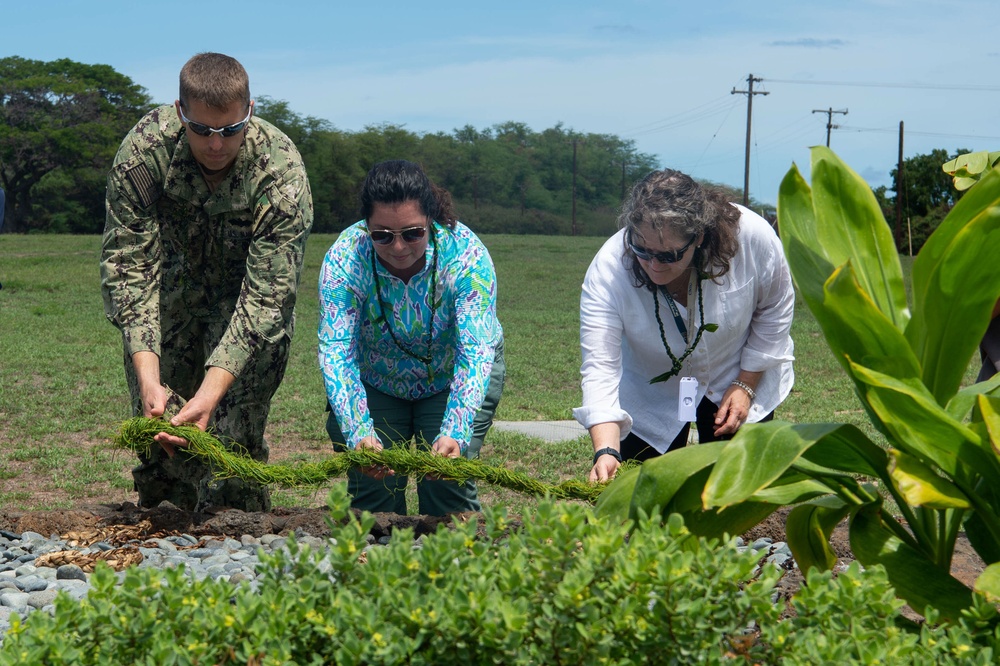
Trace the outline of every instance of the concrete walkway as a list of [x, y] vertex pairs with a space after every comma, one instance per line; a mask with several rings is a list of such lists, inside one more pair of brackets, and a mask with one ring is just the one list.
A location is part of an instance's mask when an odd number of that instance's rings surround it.
[[576, 420], [567, 420], [563, 421], [494, 421], [493, 427], [500, 430], [519, 432], [526, 435], [539, 438], [549, 442], [558, 442], [574, 440], [581, 436], [586, 435], [587, 431]]

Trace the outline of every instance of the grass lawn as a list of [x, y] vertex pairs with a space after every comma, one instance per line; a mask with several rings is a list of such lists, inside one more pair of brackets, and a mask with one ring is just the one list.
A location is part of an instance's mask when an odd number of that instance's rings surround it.
[[[119, 423], [129, 417], [119, 332], [103, 317], [99, 271], [99, 236], [0, 235], [0, 444], [0, 508], [33, 510], [136, 499], [131, 480], [132, 456], [109, 445]], [[604, 238], [488, 235], [482, 237], [493, 257], [499, 277], [499, 315], [505, 331], [508, 379], [497, 417], [502, 420], [571, 419], [571, 409], [580, 403], [578, 324], [579, 291], [586, 269]], [[267, 434], [274, 462], [317, 459], [332, 453], [325, 429], [324, 392], [316, 358], [317, 282], [321, 260], [335, 236], [318, 234], [310, 237], [296, 314], [297, 329], [285, 381], [275, 397]], [[779, 410], [778, 418], [799, 422], [850, 422], [872, 431], [847, 379], [834, 360], [811, 314], [799, 303], [793, 328], [796, 351], [796, 384], [791, 396]], [[487, 464], [501, 465], [550, 482], [587, 476], [591, 448], [587, 438], [552, 444], [514, 433], [491, 431], [481, 456]], [[318, 505], [324, 502], [325, 491], [275, 490], [275, 505]], [[507, 503], [514, 512], [532, 499], [499, 488], [481, 486], [481, 499], [487, 503]]]

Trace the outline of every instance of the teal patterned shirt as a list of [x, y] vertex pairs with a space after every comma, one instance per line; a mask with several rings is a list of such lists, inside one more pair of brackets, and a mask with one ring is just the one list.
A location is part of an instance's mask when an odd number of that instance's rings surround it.
[[[319, 279], [320, 313], [318, 355], [328, 399], [350, 449], [365, 437], [376, 435], [361, 379], [385, 394], [413, 401], [451, 390], [439, 435], [455, 438], [464, 452], [470, 440], [473, 418], [483, 402], [502, 329], [496, 315], [496, 277], [491, 257], [479, 238], [461, 222], [453, 229], [434, 223], [434, 242], [427, 243], [425, 267], [406, 283], [394, 276], [374, 258], [372, 244], [362, 220], [343, 231], [324, 259]], [[429, 305], [436, 262], [436, 308]], [[373, 260], [382, 301], [388, 311], [383, 313], [376, 290]], [[416, 357], [431, 357], [429, 365], [401, 349], [406, 346]], [[432, 326], [428, 351], [428, 327]]]

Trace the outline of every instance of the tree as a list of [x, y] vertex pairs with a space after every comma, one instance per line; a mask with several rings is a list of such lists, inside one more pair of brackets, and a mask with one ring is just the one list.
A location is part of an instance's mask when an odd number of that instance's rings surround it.
[[969, 151], [959, 148], [951, 157], [945, 149], [936, 149], [928, 154], [920, 154], [904, 159], [903, 166], [902, 191], [897, 167], [890, 172], [896, 197], [888, 197], [884, 188], [875, 189], [876, 198], [888, 221], [894, 225], [897, 198], [901, 196], [904, 229], [909, 229], [910, 239], [904, 246], [909, 245], [916, 254], [926, 240], [964, 193], [954, 188], [951, 176], [942, 169], [943, 164], [957, 155]]
[[[122, 138], [152, 103], [143, 88], [107, 65], [86, 65], [67, 59], [45, 62], [14, 56], [0, 59], [0, 182], [7, 193], [7, 228], [14, 233], [48, 228], [45, 210], [33, 210], [33, 192], [43, 179], [57, 170], [66, 172], [63, 177], [76, 183], [101, 183]], [[102, 197], [86, 197], [86, 210], [77, 211], [86, 219], [103, 220], [103, 201]], [[48, 210], [59, 205], [51, 200], [45, 203]], [[99, 228], [81, 230], [96, 232]]]
[[345, 212], [342, 208], [346, 192], [340, 181], [344, 175], [356, 175], [353, 160], [344, 161], [344, 157], [353, 155], [349, 149], [344, 156], [336, 145], [343, 136], [329, 121], [311, 116], [303, 116], [292, 111], [288, 102], [261, 95], [255, 99], [255, 115], [273, 124], [290, 138], [298, 149], [307, 168], [313, 201], [314, 211], [313, 230], [319, 232], [338, 231], [343, 228], [342, 217]]

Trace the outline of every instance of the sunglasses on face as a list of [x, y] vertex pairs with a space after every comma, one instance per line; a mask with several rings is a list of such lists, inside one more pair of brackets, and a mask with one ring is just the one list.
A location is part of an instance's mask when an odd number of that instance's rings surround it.
[[416, 226], [397, 231], [385, 230], [368, 230], [368, 233], [373, 242], [380, 245], [391, 245], [395, 240], [396, 236], [401, 236], [404, 242], [409, 243], [415, 243], [423, 239], [427, 232], [427, 226]]
[[215, 128], [189, 120], [184, 114], [183, 107], [180, 107], [180, 114], [181, 120], [187, 124], [189, 130], [200, 136], [208, 137], [215, 133], [219, 133], [223, 138], [228, 138], [237, 134], [245, 128], [250, 119], [252, 111], [252, 106], [248, 111], [247, 116], [241, 122], [220, 128]]
[[635, 244], [631, 234], [628, 235], [628, 245], [637, 258], [644, 261], [650, 261], [654, 259], [661, 264], [670, 264], [675, 263], [681, 260], [688, 249], [698, 236], [692, 236], [686, 244], [682, 248], [673, 251], [653, 252]]

